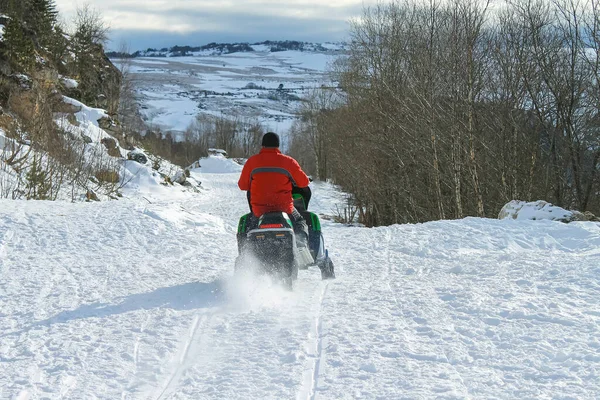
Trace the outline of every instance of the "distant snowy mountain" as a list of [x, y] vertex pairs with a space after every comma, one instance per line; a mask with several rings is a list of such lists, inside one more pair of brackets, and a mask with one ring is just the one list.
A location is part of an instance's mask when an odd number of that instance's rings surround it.
[[294, 41], [285, 40], [287, 41], [267, 41], [250, 44], [245, 42], [243, 43], [211, 43], [201, 46], [174, 46], [170, 48], [149, 48], [145, 50], [139, 50], [131, 54], [115, 52], [108, 53], [109, 57], [114, 58], [133, 57], [131, 58], [144, 57], [161, 57], [210, 56], [246, 52], [252, 52], [256, 51], [261, 52], [295, 51], [318, 52], [337, 52], [342, 53], [348, 50], [348, 45], [344, 42], [331, 42], [317, 43]]

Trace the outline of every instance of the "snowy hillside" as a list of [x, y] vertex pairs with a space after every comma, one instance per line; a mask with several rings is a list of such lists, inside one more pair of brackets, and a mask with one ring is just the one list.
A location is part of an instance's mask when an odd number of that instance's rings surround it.
[[[226, 159], [212, 158], [191, 174], [203, 184], [201, 193], [151, 191], [142, 199], [95, 203], [26, 202], [0, 200], [0, 399], [321, 399], [542, 398], [597, 399], [600, 390], [600, 227], [595, 223], [469, 219], [371, 229], [346, 227], [323, 220], [325, 238], [336, 266], [338, 280], [322, 282], [318, 270], [301, 271], [294, 292], [287, 292], [261, 280], [232, 279], [236, 249], [235, 233], [238, 217], [247, 210], [246, 198], [236, 187], [240, 167]], [[314, 184], [311, 208], [328, 215], [344, 198], [328, 184]]]
[[[175, 192], [183, 190], [194, 190], [199, 184], [192, 179], [188, 181], [187, 189], [179, 185], [167, 184], [166, 178], [173, 183], [179, 174], [184, 174], [182, 169], [156, 156], [150, 158], [139, 149], [132, 151], [122, 148], [115, 139], [99, 126], [102, 120], [103, 125], [111, 123], [104, 109], [91, 108], [72, 98], [61, 96], [62, 102], [72, 107], [69, 112], [54, 113], [54, 122], [59, 129], [68, 136], [80, 162], [79, 168], [71, 166], [71, 170], [60, 175], [46, 175], [52, 192], [47, 198], [68, 201], [78, 201], [89, 200], [92, 193], [99, 200], [117, 199], [124, 194], [136, 196], [140, 193], [155, 192]], [[0, 128], [0, 198], [17, 199], [28, 198], [28, 173], [32, 171], [34, 160], [38, 160], [38, 164], [52, 170], [48, 165], [56, 165], [55, 160], [32, 146], [28, 141], [12, 139]], [[147, 162], [141, 163], [128, 159], [129, 153], [141, 153]], [[4, 162], [10, 158], [21, 159], [19, 163]], [[108, 182], [100, 179], [108, 175]]]
[[330, 64], [341, 56], [332, 43], [325, 51], [283, 51], [271, 52], [267, 46], [255, 46], [254, 52], [240, 52], [228, 54], [199, 53], [189, 57], [166, 57], [122, 59], [113, 59], [114, 64], [131, 73], [147, 124], [151, 126], [157, 126], [166, 131], [183, 132], [187, 129], [198, 114], [202, 114], [233, 119], [257, 119], [270, 129], [280, 133], [287, 133], [293, 122], [302, 98], [306, 97], [311, 89], [336, 86], [326, 72]]

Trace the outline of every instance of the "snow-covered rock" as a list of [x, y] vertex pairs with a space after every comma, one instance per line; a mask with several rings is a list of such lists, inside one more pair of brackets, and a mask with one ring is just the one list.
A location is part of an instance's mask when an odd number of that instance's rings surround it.
[[137, 162], [141, 164], [145, 164], [148, 162], [148, 158], [144, 152], [139, 149], [135, 149], [129, 152], [128, 152], [127, 156], [128, 160], [132, 160]]
[[577, 211], [571, 211], [551, 204], [545, 201], [541, 200], [533, 202], [528, 202], [516, 200], [512, 200], [503, 207], [498, 216], [498, 219], [534, 220], [550, 220], [563, 222], [582, 221], [593, 221], [597, 219], [594, 215], [588, 212], [584, 213]]
[[177, 183], [181, 185], [184, 185], [187, 179], [187, 177], [185, 171], [181, 170], [179, 170], [171, 177], [171, 181], [175, 183]]
[[76, 80], [66, 77], [59, 75], [59, 78], [63, 84], [67, 89], [73, 89], [78, 88], [79, 84]]
[[227, 152], [225, 150], [221, 149], [213, 148], [209, 148], [208, 151], [209, 155], [213, 156], [217, 156], [219, 155], [225, 157], [227, 156]]

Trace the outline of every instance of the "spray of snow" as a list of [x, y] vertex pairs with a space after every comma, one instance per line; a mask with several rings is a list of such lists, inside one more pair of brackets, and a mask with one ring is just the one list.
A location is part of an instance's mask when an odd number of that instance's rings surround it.
[[238, 272], [225, 281], [224, 289], [227, 297], [229, 306], [240, 311], [252, 311], [259, 312], [265, 309], [271, 309], [280, 307], [287, 302], [293, 293], [286, 289], [278, 282], [266, 275], [258, 273], [258, 268], [250, 268], [242, 272]]

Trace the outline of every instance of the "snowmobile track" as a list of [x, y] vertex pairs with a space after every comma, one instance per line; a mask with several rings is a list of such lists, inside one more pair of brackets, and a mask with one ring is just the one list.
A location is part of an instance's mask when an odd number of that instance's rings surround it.
[[159, 400], [165, 398], [172, 390], [176, 389], [176, 385], [184, 371], [187, 369], [187, 362], [194, 344], [198, 344], [201, 339], [199, 332], [203, 332], [209, 320], [209, 315], [204, 315], [200, 316], [196, 315], [193, 319], [192, 323], [190, 327], [188, 336], [185, 340], [180, 348], [180, 350], [175, 358], [176, 364], [172, 372], [169, 376], [161, 392], [155, 400]]
[[330, 283], [326, 283], [321, 291], [318, 303], [316, 316], [309, 335], [312, 340], [308, 344], [308, 351], [309, 353], [310, 367], [305, 369], [302, 385], [297, 397], [298, 400], [315, 400], [320, 371], [322, 371], [324, 366], [325, 346], [323, 334], [323, 327], [322, 306]]

